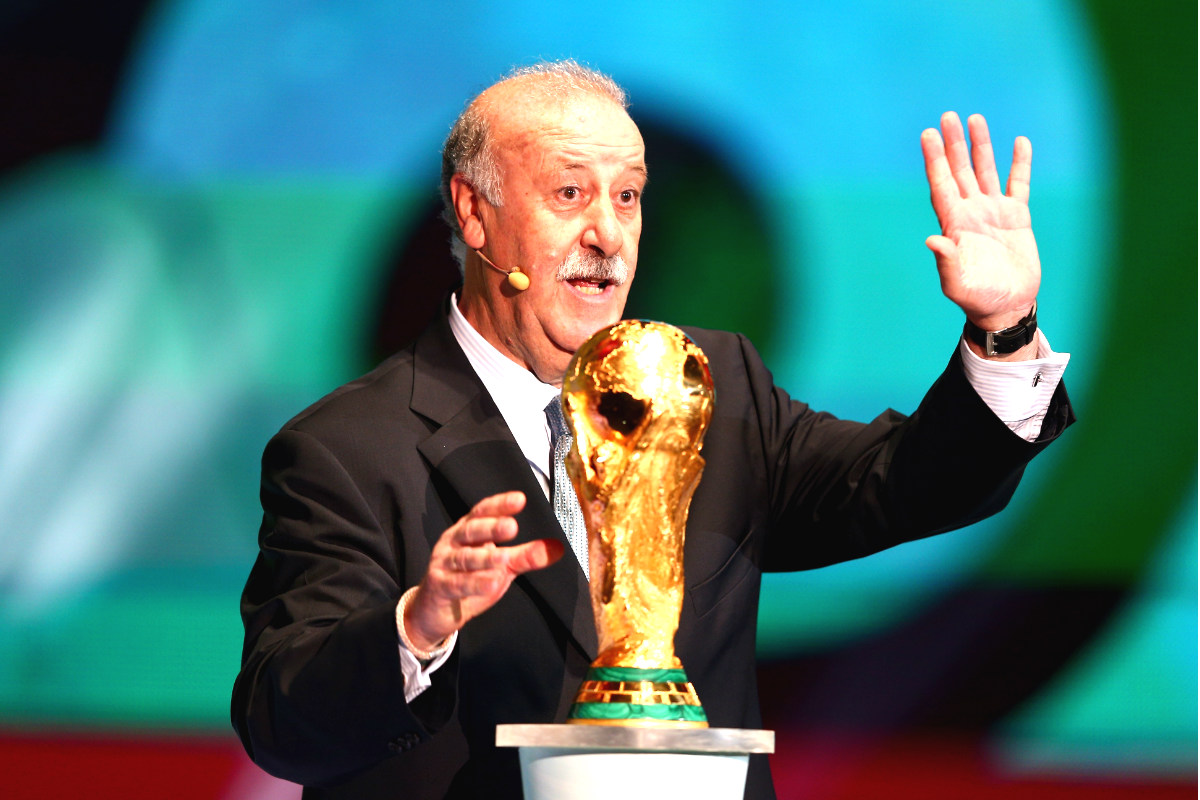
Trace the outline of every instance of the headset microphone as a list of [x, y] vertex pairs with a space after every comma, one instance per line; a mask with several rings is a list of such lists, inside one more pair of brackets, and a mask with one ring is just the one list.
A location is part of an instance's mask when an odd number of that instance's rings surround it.
[[523, 291], [529, 288], [530, 282], [529, 276], [521, 271], [519, 267], [515, 267], [510, 270], [506, 270], [500, 267], [493, 262], [479, 250], [474, 250], [486, 264], [507, 275], [507, 281], [510, 286], [518, 292]]

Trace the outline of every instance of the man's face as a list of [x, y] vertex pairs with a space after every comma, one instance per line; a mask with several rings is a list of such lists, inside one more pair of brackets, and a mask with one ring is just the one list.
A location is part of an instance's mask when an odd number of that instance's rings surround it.
[[[641, 197], [646, 181], [644, 146], [638, 129], [623, 109], [606, 98], [580, 94], [563, 104], [527, 101], [493, 105], [504, 109], [494, 116], [495, 149], [503, 188], [502, 205], [479, 204], [485, 245], [479, 249], [503, 269], [518, 267], [530, 277], [530, 287], [522, 293], [508, 287], [505, 276], [471, 259], [460, 307], [475, 327], [503, 352], [547, 382], [558, 384], [574, 351], [597, 330], [620, 320], [631, 283], [602, 280], [598, 269], [585, 266], [617, 255], [627, 264], [630, 281], [636, 267], [641, 224]], [[574, 262], [576, 278], [558, 280], [557, 272], [568, 259]]]

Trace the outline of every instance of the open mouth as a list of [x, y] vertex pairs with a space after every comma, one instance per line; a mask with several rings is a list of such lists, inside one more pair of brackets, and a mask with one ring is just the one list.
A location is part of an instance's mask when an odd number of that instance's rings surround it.
[[592, 296], [602, 294], [611, 284], [608, 280], [600, 280], [580, 278], [576, 278], [566, 281], [582, 294]]
[[579, 296], [600, 298], [627, 281], [631, 270], [619, 254], [603, 257], [599, 253], [588, 251], [572, 251], [558, 268], [556, 272], [557, 279], [565, 282], [572, 286]]

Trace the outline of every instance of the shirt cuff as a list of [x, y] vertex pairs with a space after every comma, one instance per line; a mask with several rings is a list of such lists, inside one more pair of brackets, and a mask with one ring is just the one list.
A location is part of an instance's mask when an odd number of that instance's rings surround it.
[[453, 632], [434, 653], [432, 658], [424, 664], [409, 650], [404, 645], [399, 635], [399, 627], [402, 623], [397, 613], [396, 622], [401, 671], [403, 676], [405, 701], [409, 703], [431, 686], [432, 675], [450, 657], [457, 640], [457, 631]]
[[971, 351], [964, 338], [960, 339], [959, 348], [967, 380], [986, 404], [1014, 433], [1027, 441], [1035, 441], [1039, 434], [1052, 397], [1059, 384], [1070, 357], [1067, 353], [1055, 353], [1040, 328], [1037, 332], [1037, 357], [1031, 360], [1003, 362], [981, 358]]

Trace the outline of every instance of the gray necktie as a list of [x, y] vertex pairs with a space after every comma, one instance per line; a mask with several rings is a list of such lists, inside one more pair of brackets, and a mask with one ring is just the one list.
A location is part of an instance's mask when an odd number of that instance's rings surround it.
[[552, 499], [555, 513], [570, 545], [583, 569], [586, 578], [589, 574], [587, 530], [577, 496], [566, 470], [565, 459], [574, 438], [564, 419], [560, 398], [556, 397], [544, 409], [550, 425], [553, 454], [553, 476]]

